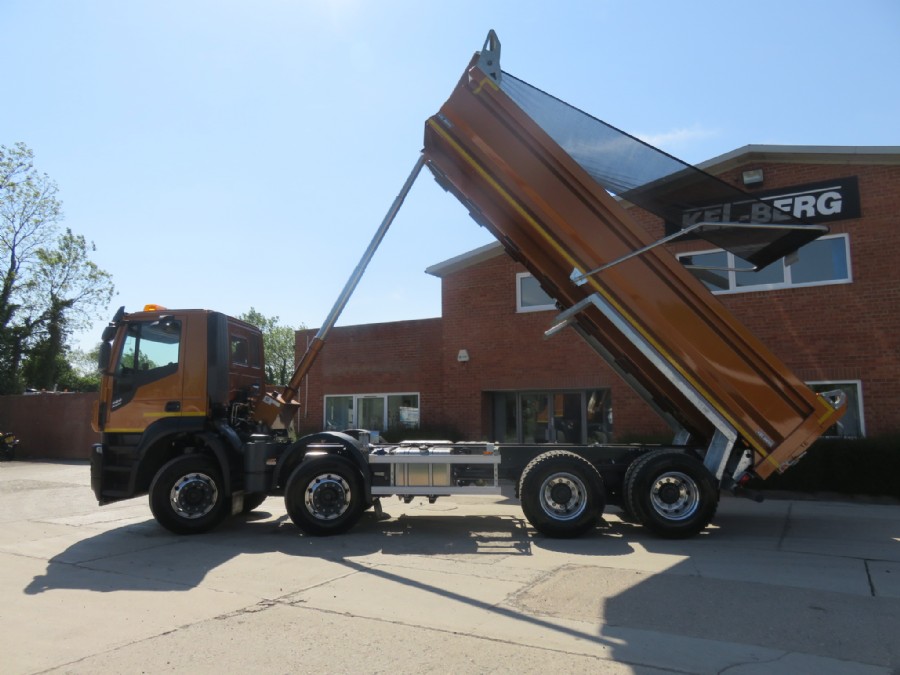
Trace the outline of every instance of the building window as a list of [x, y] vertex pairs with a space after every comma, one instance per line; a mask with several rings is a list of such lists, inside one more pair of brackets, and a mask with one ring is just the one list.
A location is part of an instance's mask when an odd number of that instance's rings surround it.
[[493, 410], [493, 441], [511, 443], [568, 443], [577, 444], [602, 443], [610, 440], [612, 432], [612, 415], [610, 389], [581, 391], [541, 391], [497, 392], [492, 394]]
[[555, 300], [548, 295], [540, 286], [537, 280], [528, 272], [516, 274], [516, 284], [517, 312], [521, 313], [538, 311], [555, 310], [556, 306]]
[[845, 234], [822, 237], [801, 247], [793, 261], [783, 258], [756, 272], [741, 272], [740, 268], [748, 268], [750, 264], [731, 253], [719, 249], [699, 252], [679, 254], [678, 259], [683, 264], [714, 293], [728, 293], [847, 283], [852, 281], [850, 265], [849, 237]]
[[846, 412], [842, 418], [825, 432], [824, 437], [839, 437], [860, 438], [865, 436], [861, 380], [852, 380], [850, 381], [823, 381], [807, 382], [808, 386], [815, 392], [820, 393], [839, 389], [844, 391], [847, 395]]
[[324, 396], [324, 429], [339, 431], [356, 428], [366, 429], [375, 433], [393, 429], [419, 428], [419, 393], [391, 393], [389, 394], [364, 394], [333, 396]]

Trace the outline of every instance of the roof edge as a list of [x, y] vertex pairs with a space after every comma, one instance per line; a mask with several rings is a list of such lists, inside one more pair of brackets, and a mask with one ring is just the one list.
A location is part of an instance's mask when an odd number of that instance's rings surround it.
[[818, 146], [749, 144], [697, 164], [697, 168], [708, 171], [712, 170], [723, 171], [754, 161], [802, 163], [863, 164], [900, 164], [900, 146]]
[[426, 273], [436, 277], [441, 278], [453, 273], [464, 269], [470, 266], [498, 256], [504, 253], [504, 249], [498, 240], [441, 262], [435, 264], [425, 269]]

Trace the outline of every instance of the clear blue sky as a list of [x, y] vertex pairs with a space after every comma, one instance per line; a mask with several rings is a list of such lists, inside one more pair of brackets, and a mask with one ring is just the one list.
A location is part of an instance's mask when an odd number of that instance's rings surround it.
[[[503, 69], [689, 162], [697, 163], [748, 144], [831, 145], [900, 145], [900, 3], [895, 0], [705, 2], [571, 1], [541, 2], [305, 1], [153, 0], [0, 0], [0, 61], [4, 64], [0, 105], [0, 145], [23, 141], [35, 151], [36, 166], [59, 183], [68, 227], [96, 242], [95, 262], [112, 274], [118, 293], [101, 321], [75, 343], [90, 348], [118, 305], [134, 311], [150, 301], [172, 307], [204, 307], [238, 315], [252, 307], [289, 325], [320, 325], [419, 154], [424, 121], [440, 107], [491, 27], [499, 33]], [[491, 241], [453, 198], [443, 192], [423, 173], [339, 323], [343, 325], [439, 316], [440, 285], [424, 268]]]

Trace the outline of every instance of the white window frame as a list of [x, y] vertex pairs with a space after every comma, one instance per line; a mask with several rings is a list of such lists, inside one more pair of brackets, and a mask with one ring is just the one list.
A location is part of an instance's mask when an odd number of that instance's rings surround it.
[[532, 274], [527, 272], [521, 272], [516, 274], [516, 309], [517, 313], [526, 313], [544, 311], [557, 310], [556, 302], [551, 297], [551, 302], [543, 305], [537, 305], [525, 307], [522, 303], [522, 280], [526, 278], [534, 278]]
[[846, 284], [853, 283], [849, 237], [848, 233], [840, 233], [821, 237], [816, 241], [821, 240], [842, 238], [845, 242], [844, 247], [846, 259], [847, 277], [843, 279], [833, 279], [822, 281], [794, 283], [791, 279], [791, 266], [784, 264], [784, 258], [780, 259], [784, 272], [785, 281], [778, 283], [737, 286], [737, 275], [740, 268], [747, 265], [731, 253], [717, 248], [680, 253], [676, 256], [679, 262], [685, 257], [724, 252], [726, 256], [726, 267], [731, 268], [726, 272], [729, 286], [727, 289], [709, 289], [714, 295], [721, 295], [798, 288]]
[[366, 393], [354, 394], [350, 393], [338, 394], [329, 394], [323, 396], [323, 414], [322, 429], [327, 428], [328, 421], [326, 416], [328, 408], [327, 401], [330, 398], [352, 398], [353, 405], [352, 412], [352, 420], [349, 428], [358, 428], [358, 421], [359, 401], [365, 399], [382, 398], [384, 401], [384, 418], [382, 421], [382, 428], [373, 430], [383, 432], [388, 430], [388, 421], [387, 417], [389, 413], [388, 397], [399, 396], [416, 396], [418, 401], [419, 417], [419, 428], [422, 424], [421, 415], [421, 392], [407, 391], [405, 392], [392, 392]]
[[[862, 438], [866, 437], [866, 429], [864, 415], [863, 385], [861, 380], [843, 380], [822, 380], [808, 381], [805, 383], [809, 386], [828, 387], [828, 389], [840, 389], [842, 385], [855, 385], [858, 395], [857, 397], [859, 426], [859, 436], [844, 436], [844, 438]], [[837, 438], [837, 436], [822, 436], [825, 438]]]

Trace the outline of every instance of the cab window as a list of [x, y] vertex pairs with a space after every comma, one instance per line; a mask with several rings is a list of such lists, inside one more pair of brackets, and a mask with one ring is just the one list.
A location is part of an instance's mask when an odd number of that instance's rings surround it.
[[231, 351], [231, 363], [235, 365], [240, 365], [245, 366], [249, 365], [250, 350], [248, 341], [246, 337], [233, 335], [230, 337]]
[[129, 323], [116, 369], [117, 379], [125, 378], [133, 380], [137, 385], [155, 380], [177, 371], [180, 353], [181, 333], [181, 322], [170, 317], [151, 321], [133, 322]]

